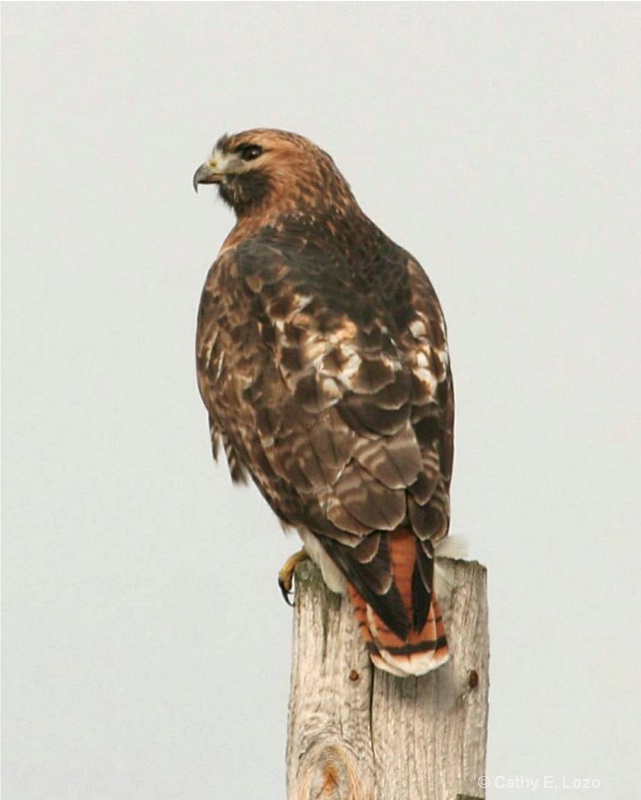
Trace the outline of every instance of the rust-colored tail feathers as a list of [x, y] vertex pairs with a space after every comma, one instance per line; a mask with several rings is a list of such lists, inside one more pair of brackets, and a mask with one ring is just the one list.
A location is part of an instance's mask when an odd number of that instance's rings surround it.
[[[412, 530], [401, 529], [389, 535], [389, 552], [392, 574], [392, 581], [402, 599], [408, 624], [406, 635], [400, 635], [382, 620], [372, 605], [363, 598], [350, 582], [348, 589], [360, 630], [375, 666], [399, 677], [422, 675], [444, 664], [448, 658], [448, 646], [440, 609], [432, 585], [432, 569], [428, 578], [429, 587], [424, 586], [425, 570], [421, 570], [418, 563], [420, 543]], [[427, 613], [417, 613], [417, 604], [429, 601]]]

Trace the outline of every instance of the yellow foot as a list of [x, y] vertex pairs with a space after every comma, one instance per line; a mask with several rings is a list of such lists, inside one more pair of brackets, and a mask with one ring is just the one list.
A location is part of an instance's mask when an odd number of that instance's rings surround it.
[[286, 602], [291, 606], [294, 604], [289, 600], [292, 590], [294, 576], [294, 572], [298, 564], [308, 559], [309, 556], [304, 547], [287, 559], [283, 566], [279, 572], [278, 581], [281, 592]]

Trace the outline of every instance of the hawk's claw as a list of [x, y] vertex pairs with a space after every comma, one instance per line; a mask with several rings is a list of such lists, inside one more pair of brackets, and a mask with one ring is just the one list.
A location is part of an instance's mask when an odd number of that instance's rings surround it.
[[284, 598], [288, 605], [293, 607], [295, 603], [290, 600], [290, 596], [294, 593], [292, 590], [295, 570], [298, 564], [310, 557], [304, 548], [289, 557], [279, 572], [278, 581], [279, 587]]
[[285, 601], [289, 606], [294, 607], [294, 602], [289, 598], [293, 593], [291, 586], [291, 581], [288, 588], [287, 584], [279, 576], [278, 582], [280, 590]]

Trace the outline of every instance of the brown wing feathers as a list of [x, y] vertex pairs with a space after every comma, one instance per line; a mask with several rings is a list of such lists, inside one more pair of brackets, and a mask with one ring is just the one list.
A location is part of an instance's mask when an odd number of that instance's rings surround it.
[[[252, 473], [267, 498], [291, 524], [302, 524], [319, 535], [321, 542], [358, 593], [380, 619], [378, 630], [393, 632], [397, 649], [410, 633], [422, 631], [430, 609], [432, 578], [431, 557], [420, 540], [444, 534], [443, 500], [439, 503], [441, 412], [429, 392], [412, 390], [417, 378], [408, 366], [419, 359], [399, 353], [391, 334], [395, 322], [388, 312], [373, 313], [361, 298], [359, 305], [363, 319], [353, 319], [344, 309], [345, 297], [333, 304], [288, 263], [292, 257], [269, 244], [267, 251], [254, 242], [234, 252], [233, 267], [246, 282], [245, 306], [252, 308], [255, 329], [247, 332], [244, 325], [234, 332], [233, 342], [257, 340], [258, 348], [270, 352], [269, 364], [259, 358], [248, 376], [236, 349], [226, 350], [229, 369], [211, 362], [207, 373], [225, 377], [230, 386], [221, 392], [234, 416], [237, 430], [227, 454], [234, 477], [242, 475], [242, 462], [263, 463], [263, 469]], [[223, 313], [232, 318], [232, 308]]]

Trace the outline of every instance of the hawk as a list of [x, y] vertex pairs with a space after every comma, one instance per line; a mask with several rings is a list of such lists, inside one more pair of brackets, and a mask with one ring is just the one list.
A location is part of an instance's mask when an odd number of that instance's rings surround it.
[[360, 209], [348, 184], [329, 155], [301, 135], [270, 129], [256, 129], [220, 137], [209, 159], [195, 171], [194, 186], [213, 183], [238, 218], [208, 273], [199, 308], [197, 330], [197, 368], [199, 389], [208, 413], [215, 459], [222, 443], [233, 481], [244, 483], [250, 476], [283, 524], [296, 528], [305, 546], [281, 571], [282, 586], [290, 590], [294, 564], [303, 556], [316, 561], [330, 590], [348, 592], [373, 665], [397, 676], [421, 675], [443, 664], [448, 658], [447, 640], [434, 588], [435, 546], [448, 534], [450, 480], [452, 471], [454, 402], [445, 323], [437, 295], [417, 260], [386, 236]]

